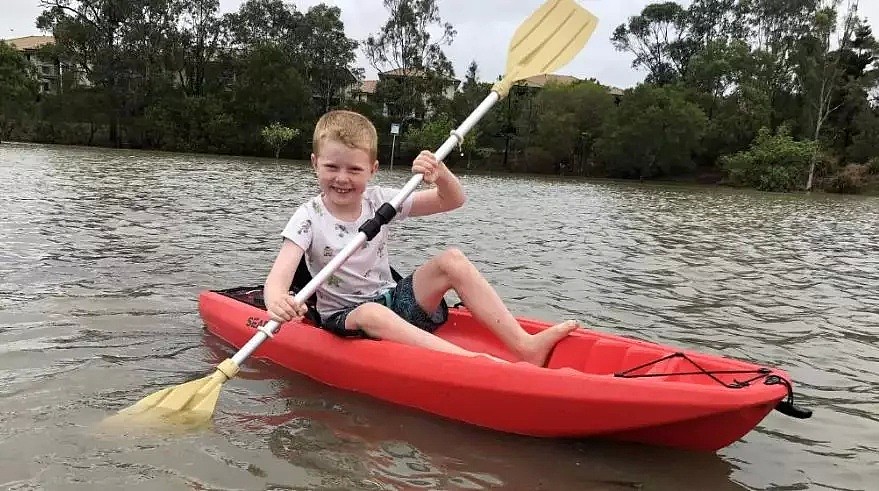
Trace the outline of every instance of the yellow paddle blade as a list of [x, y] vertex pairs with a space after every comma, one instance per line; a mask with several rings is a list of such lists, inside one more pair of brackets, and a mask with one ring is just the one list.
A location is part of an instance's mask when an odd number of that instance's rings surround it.
[[506, 72], [502, 80], [496, 83], [492, 88], [502, 98], [506, 96], [514, 82], [534, 76], [549, 73], [570, 62], [585, 45], [597, 26], [598, 18], [580, 6], [573, 0], [548, 0], [520, 25], [509, 45]]
[[208, 422], [212, 416], [223, 384], [238, 373], [239, 367], [230, 359], [226, 359], [217, 367], [216, 371], [209, 376], [155, 392], [105, 420], [104, 424], [141, 425], [155, 425], [173, 423], [180, 425], [195, 426]]

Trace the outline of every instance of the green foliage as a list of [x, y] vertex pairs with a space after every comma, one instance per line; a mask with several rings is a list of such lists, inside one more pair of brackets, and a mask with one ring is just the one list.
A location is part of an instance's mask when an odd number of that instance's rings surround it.
[[766, 128], [761, 129], [749, 149], [723, 158], [722, 162], [729, 175], [730, 182], [734, 185], [748, 186], [767, 191], [790, 191], [799, 189], [804, 185], [810, 162], [815, 150], [814, 142], [806, 141], [795, 141], [791, 136], [787, 127], [781, 127], [777, 134], [773, 134]]
[[552, 162], [552, 166], [543, 168], [544, 172], [556, 172], [555, 164], [563, 164], [581, 174], [584, 170], [585, 158], [590, 152], [593, 142], [604, 135], [605, 122], [614, 112], [614, 100], [605, 87], [593, 82], [583, 82], [570, 85], [560, 85], [550, 84], [541, 90], [534, 101], [535, 111], [534, 124], [535, 144], [545, 150], [549, 157], [548, 159], [541, 157], [541, 161]]
[[871, 169], [870, 166], [862, 164], [848, 164], [831, 178], [825, 189], [831, 192], [856, 194], [864, 190], [869, 183], [869, 177]]
[[644, 84], [626, 92], [618, 110], [608, 122], [603, 135], [596, 143], [596, 160], [603, 165], [608, 175], [614, 177], [637, 178], [652, 178], [669, 176], [692, 170], [693, 166], [692, 156], [698, 145], [706, 124], [706, 117], [697, 105], [686, 100], [683, 91], [673, 86], [656, 87]]
[[310, 95], [306, 84], [294, 66], [289, 55], [276, 45], [261, 45], [249, 51], [245, 58], [240, 61], [235, 82], [232, 86], [231, 105], [235, 119], [254, 131], [273, 121], [279, 121], [285, 124], [296, 123], [302, 119], [303, 108], [310, 107]]
[[205, 151], [213, 153], [241, 152], [250, 136], [237, 129], [236, 120], [224, 109], [228, 103], [225, 97], [210, 94], [203, 96], [188, 96], [180, 95], [164, 97], [146, 109], [146, 118], [148, 122], [146, 129], [147, 140], [151, 146], [178, 151]]
[[[376, 95], [380, 103], [387, 104], [392, 119], [401, 122], [408, 118], [423, 119], [430, 108], [437, 108], [443, 100], [442, 94], [454, 73], [451, 63], [442, 50], [442, 45], [450, 45], [456, 33], [451, 24], [443, 21], [439, 13], [439, 3], [435, 0], [383, 0], [384, 5], [390, 15], [378, 33], [369, 36], [365, 43], [365, 54], [370, 63], [379, 72], [396, 71], [396, 75], [383, 77], [378, 84]], [[435, 27], [442, 33], [438, 39], [433, 39], [430, 30]]]
[[67, 126], [72, 130], [66, 134], [93, 143], [177, 150], [246, 153], [261, 153], [265, 149], [258, 130], [274, 120], [295, 128], [310, 125], [317, 114], [343, 103], [346, 88], [355, 83], [360, 72], [352, 66], [357, 43], [345, 36], [339, 9], [320, 4], [303, 13], [281, 0], [246, 0], [236, 12], [220, 15], [218, 0], [41, 0], [45, 10], [38, 19], [39, 27], [53, 32], [56, 42], [51, 55], [71, 65], [67, 73], [77, 74], [64, 85], [63, 98], [45, 97], [40, 111], [52, 124], [51, 139], [63, 134], [56, 129]]
[[[472, 111], [476, 107], [480, 104], [489, 93], [491, 88], [491, 84], [486, 82], [480, 82], [478, 74], [479, 70], [476, 62], [472, 61], [469, 66], [459, 91], [454, 96], [449, 112], [456, 121], [463, 121]], [[484, 122], [489, 118], [485, 118], [479, 125], [484, 128]]]
[[37, 90], [37, 84], [31, 66], [23, 56], [13, 48], [0, 40], [0, 141], [7, 138], [12, 129], [13, 122], [27, 117], [29, 112], [36, 102]]
[[614, 31], [611, 41], [618, 50], [628, 51], [634, 55], [633, 67], [645, 68], [649, 70], [647, 82], [663, 84], [673, 82], [680, 78], [686, 66], [690, 53], [686, 38], [688, 23], [688, 14], [679, 3], [669, 2], [648, 4], [639, 15], [630, 17], [627, 23], [619, 25]]
[[361, 78], [363, 73], [361, 68], [352, 69], [355, 59], [355, 51], [360, 44], [345, 35], [344, 25], [341, 19], [341, 10], [337, 7], [331, 7], [324, 4], [318, 4], [307, 11], [298, 26], [300, 43], [297, 50], [297, 58], [301, 71], [316, 95], [316, 99], [320, 104], [317, 113], [327, 112], [333, 106], [341, 102], [340, 91]]
[[275, 157], [277, 159], [284, 145], [295, 138], [299, 134], [299, 130], [286, 127], [277, 122], [273, 122], [271, 125], [264, 127], [261, 131], [261, 136], [267, 144], [273, 148]]
[[[421, 127], [410, 127], [405, 131], [403, 149], [411, 153], [417, 153], [423, 150], [435, 151], [450, 135], [450, 131], [456, 127], [452, 120], [445, 114], [441, 114], [424, 123]], [[468, 154], [475, 150], [475, 145], [478, 134], [478, 129], [474, 128], [465, 136], [460, 151]], [[450, 155], [453, 159], [454, 150]]]
[[846, 154], [849, 160], [853, 162], [865, 162], [871, 159], [875, 160], [879, 160], [879, 111], [873, 110], [861, 111], [855, 118], [851, 129], [854, 134], [851, 138], [851, 143], [846, 150]]
[[756, 136], [761, 127], [769, 126], [771, 122], [771, 113], [768, 94], [758, 87], [754, 87], [746, 83], [738, 87], [736, 92], [727, 97], [715, 100], [713, 104], [707, 104], [710, 108], [710, 112], [706, 111], [710, 115], [697, 153], [699, 162], [704, 166], [713, 167], [721, 156], [731, 154], [747, 147]]
[[[272, 122], [302, 132], [325, 110], [344, 106], [366, 114], [379, 129], [381, 149], [390, 148], [389, 123], [403, 123], [405, 151], [435, 149], [490, 91], [491, 81], [481, 81], [475, 60], [450, 98], [455, 70], [443, 52], [457, 32], [440, 17], [438, 0], [382, 0], [389, 16], [379, 30], [361, 44], [346, 36], [340, 9], [320, 3], [302, 12], [289, 0], [244, 0], [236, 12], [221, 14], [219, 0], [41, 0], [44, 11], [37, 20], [38, 27], [54, 34], [57, 44], [39, 49], [38, 56], [66, 63], [58, 94], [39, 93], [31, 66], [16, 51], [0, 44], [0, 139], [9, 134], [38, 141], [245, 154], [264, 154], [267, 145], [260, 131]], [[561, 86], [518, 85], [469, 134], [464, 146], [467, 159], [483, 159], [508, 170], [640, 178], [673, 177], [701, 172], [715, 175], [726, 169], [731, 183], [770, 189], [802, 189], [802, 139], [820, 144], [815, 174], [826, 189], [853, 190], [860, 186], [857, 173], [846, 165], [879, 161], [879, 115], [874, 98], [879, 84], [879, 46], [867, 21], [841, 3], [827, 0], [695, 0], [647, 4], [613, 31], [611, 43], [634, 56], [634, 66], [646, 71], [646, 83], [613, 96], [599, 83], [582, 82]], [[381, 74], [376, 93], [362, 100], [355, 89], [364, 71], [354, 66], [358, 48]], [[289, 154], [304, 157], [305, 140], [296, 136], [284, 146]]]

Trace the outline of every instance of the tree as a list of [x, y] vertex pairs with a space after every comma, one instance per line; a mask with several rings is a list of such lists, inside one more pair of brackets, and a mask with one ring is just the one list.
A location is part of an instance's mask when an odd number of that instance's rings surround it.
[[363, 69], [353, 67], [356, 58], [355, 51], [359, 43], [345, 35], [344, 25], [341, 19], [341, 10], [337, 7], [328, 7], [322, 3], [309, 9], [299, 24], [297, 38], [301, 41], [298, 49], [302, 73], [322, 102], [321, 112], [329, 111], [337, 101], [337, 94], [341, 89], [362, 79]]
[[58, 48], [58, 54], [77, 70], [85, 74], [91, 84], [104, 93], [112, 115], [110, 123], [110, 140], [117, 145], [121, 144], [119, 125], [126, 119], [142, 115], [150, 93], [155, 86], [167, 83], [166, 57], [170, 56], [177, 22], [182, 10], [181, 0], [41, 0], [41, 6], [45, 9], [37, 20], [38, 27], [53, 32]]
[[184, 6], [181, 17], [182, 24], [175, 48], [179, 50], [177, 54], [178, 66], [178, 75], [181, 83], [188, 94], [198, 96], [206, 95], [205, 85], [207, 81], [209, 67], [219, 54], [222, 19], [218, 16], [219, 0], [185, 0]]
[[227, 37], [226, 42], [230, 47], [241, 50], [247, 50], [259, 45], [291, 43], [297, 44], [297, 29], [300, 15], [293, 4], [288, 5], [281, 0], [247, 0], [242, 3], [237, 12], [226, 14], [223, 20]]
[[272, 124], [263, 128], [261, 134], [266, 143], [274, 149], [275, 160], [277, 160], [283, 146], [294, 138], [299, 134], [299, 130], [286, 127], [277, 122], [273, 122]]
[[613, 98], [605, 87], [593, 82], [587, 81], [570, 85], [560, 85], [550, 84], [543, 87], [536, 97], [535, 136], [536, 146], [543, 148], [555, 164], [564, 163], [579, 174], [583, 174], [585, 161], [595, 140], [602, 136], [605, 120], [611, 117], [615, 110]]
[[868, 162], [874, 159], [879, 165], [879, 109], [870, 109], [859, 114], [855, 120], [853, 126], [854, 135], [851, 143], [846, 150], [846, 154], [851, 162]]
[[[400, 121], [413, 115], [418, 119], [422, 119], [431, 102], [436, 103], [442, 96], [442, 92], [453, 75], [452, 66], [442, 50], [442, 45], [450, 45], [456, 33], [451, 24], [442, 22], [436, 0], [384, 0], [384, 4], [389, 13], [389, 18], [377, 34], [370, 35], [366, 41], [365, 54], [371, 65], [380, 72], [394, 71], [394, 78], [387, 77], [378, 84], [377, 93], [378, 100], [388, 105], [391, 116]], [[437, 25], [442, 31], [440, 38], [434, 42], [428, 29]]]
[[766, 72], [773, 70], [774, 60], [764, 52], [753, 53], [744, 41], [738, 39], [711, 41], [698, 52], [692, 56], [683, 81], [692, 90], [689, 97], [700, 105], [708, 120], [697, 156], [700, 166], [714, 166], [721, 155], [733, 153], [747, 147], [762, 126], [771, 126], [773, 111], [770, 94], [771, 88], [767, 82]]
[[596, 143], [596, 160], [605, 166], [608, 173], [613, 177], [642, 178], [646, 179], [672, 175], [692, 168], [692, 156], [698, 144], [706, 123], [705, 115], [698, 106], [686, 100], [681, 90], [673, 86], [660, 87], [643, 84], [626, 91], [618, 110], [613, 115], [604, 129], [604, 134]]
[[726, 44], [736, 40], [745, 40], [747, 29], [747, 24], [743, 22], [744, 4], [738, 0], [694, 0], [687, 9], [688, 31], [687, 41], [692, 49], [697, 52], [715, 43]]
[[688, 20], [687, 12], [678, 4], [674, 2], [648, 4], [639, 15], [630, 17], [627, 23], [619, 25], [614, 31], [611, 42], [618, 51], [628, 51], [635, 55], [632, 65], [635, 68], [646, 68], [649, 72], [646, 81], [661, 84], [674, 82], [683, 74], [690, 54], [687, 44]]
[[460, 91], [456, 92], [451, 104], [451, 112], [454, 120], [460, 123], [478, 106], [490, 92], [491, 87], [491, 83], [479, 81], [478, 66], [475, 60], [470, 63]]
[[264, 45], [254, 49], [241, 61], [237, 71], [236, 81], [232, 88], [232, 99], [230, 103], [230, 111], [238, 122], [240, 128], [255, 133], [263, 126], [274, 121], [293, 126], [311, 117], [304, 109], [310, 106], [310, 95], [306, 85], [290, 58], [289, 54], [278, 46]]
[[319, 4], [312, 7], [305, 13], [300, 12], [291, 4], [286, 4], [281, 0], [246, 0], [236, 13], [227, 14], [224, 23], [229, 45], [244, 52], [270, 45], [283, 50], [311, 90], [317, 111], [324, 112], [341, 102], [340, 92], [343, 88], [355, 84], [362, 76], [362, 70], [353, 67], [358, 42], [346, 36], [340, 8]]
[[[450, 131], [454, 129], [455, 125], [446, 114], [439, 114], [417, 128], [413, 127], [408, 128], [404, 134], [405, 149], [410, 152], [416, 153], [422, 150], [426, 150], [435, 151], [450, 135]], [[476, 141], [478, 134], [478, 129], [474, 128], [465, 135], [463, 143], [458, 148], [462, 155], [467, 154], [469, 163], [471, 153], [475, 148]], [[453, 150], [447, 160], [451, 160], [452, 156], [455, 152]]]
[[832, 0], [833, 4], [825, 6], [815, 14], [813, 34], [804, 36], [799, 44], [798, 57], [799, 61], [796, 72], [796, 76], [799, 90], [807, 105], [808, 120], [814, 130], [812, 136], [814, 144], [805, 188], [808, 192], [812, 188], [820, 144], [821, 131], [830, 114], [842, 105], [833, 103], [834, 96], [839, 87], [842, 68], [840, 62], [841, 52], [849, 48], [856, 23], [857, 2], [851, 6], [844, 17], [842, 30], [838, 41], [839, 49], [831, 52], [831, 37], [836, 28], [837, 13], [836, 8], [837, 0]]
[[875, 93], [879, 79], [879, 45], [873, 36], [871, 28], [862, 19], [858, 19], [851, 42], [847, 48], [841, 47], [837, 50], [840, 67], [840, 75], [831, 105], [839, 107], [829, 114], [823, 132], [822, 138], [826, 149], [850, 162], [864, 162], [860, 156], [849, 154], [848, 149], [852, 146], [864, 123], [868, 121], [875, 105], [870, 99], [871, 93]]
[[0, 40], [0, 143], [4, 139], [8, 138], [13, 126], [14, 121], [26, 116], [35, 104], [38, 92], [38, 88], [32, 65], [15, 49]]
[[802, 40], [813, 28], [813, 21], [818, 10], [819, 0], [752, 0], [739, 2], [742, 13], [742, 22], [747, 28], [747, 38], [752, 49], [752, 55], [763, 65], [753, 72], [756, 82], [766, 87], [770, 105], [773, 109], [773, 119], [772, 124], [774, 128], [786, 121], [795, 118], [799, 115], [800, 103], [791, 97], [795, 89], [796, 52]]

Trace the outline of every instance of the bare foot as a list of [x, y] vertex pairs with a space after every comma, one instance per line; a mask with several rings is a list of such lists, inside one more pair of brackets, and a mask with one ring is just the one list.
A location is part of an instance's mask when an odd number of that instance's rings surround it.
[[557, 343], [573, 331], [577, 329], [580, 325], [575, 321], [569, 320], [548, 328], [530, 337], [530, 345], [523, 351], [522, 356], [524, 361], [543, 367], [550, 352]]

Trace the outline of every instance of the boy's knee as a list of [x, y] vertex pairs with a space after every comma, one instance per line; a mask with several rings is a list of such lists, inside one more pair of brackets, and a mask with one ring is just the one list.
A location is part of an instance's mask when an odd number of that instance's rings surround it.
[[450, 247], [441, 253], [441, 258], [443, 263], [452, 264], [465, 263], [469, 261], [463, 252], [459, 249], [455, 247]]
[[443, 251], [440, 256], [440, 263], [447, 274], [453, 275], [469, 265], [469, 261], [462, 251], [454, 246]]
[[389, 313], [393, 315], [392, 311], [386, 307], [377, 303], [369, 302], [356, 307], [348, 316], [346, 323], [346, 328], [350, 329], [354, 329], [358, 328], [373, 336], [379, 336], [382, 328], [386, 323], [383, 320]]

